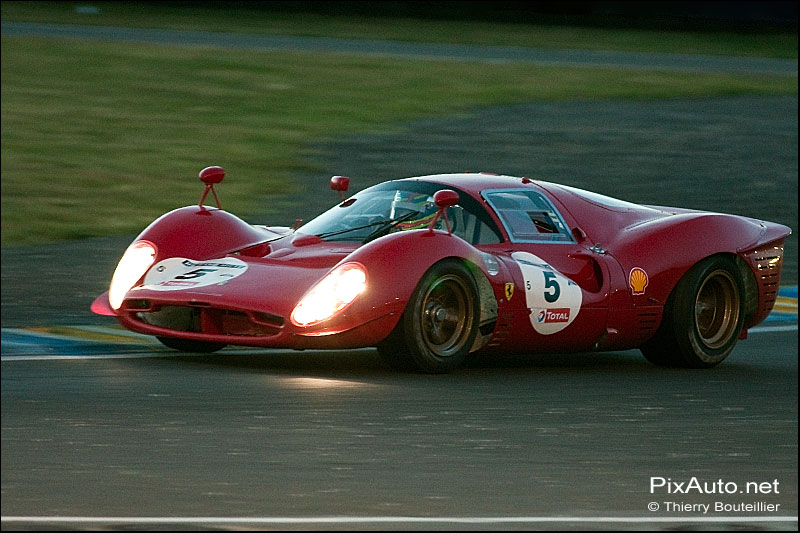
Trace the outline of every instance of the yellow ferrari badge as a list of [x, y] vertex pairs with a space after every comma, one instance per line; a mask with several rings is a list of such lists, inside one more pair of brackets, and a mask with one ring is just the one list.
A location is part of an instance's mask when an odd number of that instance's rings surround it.
[[514, 283], [505, 283], [505, 291], [506, 301], [510, 301], [514, 293], [515, 286]]

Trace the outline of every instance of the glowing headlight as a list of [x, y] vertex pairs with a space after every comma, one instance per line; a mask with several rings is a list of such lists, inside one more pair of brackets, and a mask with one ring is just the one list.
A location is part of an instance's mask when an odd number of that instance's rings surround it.
[[137, 241], [128, 247], [117, 267], [112, 278], [109, 290], [109, 302], [113, 309], [117, 310], [122, 304], [125, 295], [142, 276], [153, 263], [156, 255], [156, 247], [152, 243], [145, 241]]
[[291, 315], [292, 324], [303, 327], [313, 325], [328, 319], [348, 306], [366, 289], [366, 269], [358, 263], [346, 263], [333, 270], [307, 292], [294, 309]]

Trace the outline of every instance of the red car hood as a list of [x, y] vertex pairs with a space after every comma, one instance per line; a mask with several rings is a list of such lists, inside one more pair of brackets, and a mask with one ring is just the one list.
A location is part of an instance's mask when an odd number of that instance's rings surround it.
[[[271, 252], [264, 257], [250, 257], [234, 254], [200, 261], [190, 257], [173, 257], [155, 263], [145, 276], [143, 284], [132, 289], [127, 293], [124, 307], [129, 309], [153, 305], [185, 305], [261, 312], [288, 318], [293, 308], [309, 288], [359, 246], [322, 242], [318, 238], [298, 234], [271, 244]], [[226, 278], [219, 278], [219, 272], [233, 272]]]

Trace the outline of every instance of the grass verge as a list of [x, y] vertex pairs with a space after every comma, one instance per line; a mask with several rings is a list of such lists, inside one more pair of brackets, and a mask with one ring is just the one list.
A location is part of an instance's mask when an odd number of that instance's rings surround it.
[[3, 38], [2, 45], [2, 245], [30, 244], [123, 233], [136, 233], [163, 212], [195, 201], [201, 189], [195, 175], [202, 167], [216, 163], [227, 168], [230, 176], [222, 206], [238, 214], [267, 213], [280, 195], [297, 191], [290, 180], [294, 172], [312, 170], [300, 155], [308, 143], [349, 133], [387, 131], [403, 121], [462, 113], [476, 107], [564, 99], [644, 99], [753, 94], [797, 94], [795, 78], [714, 74], [687, 74], [582, 68], [561, 68], [526, 65], [495, 65], [296, 53], [276, 53], [132, 44], [74, 42], [31, 38]]

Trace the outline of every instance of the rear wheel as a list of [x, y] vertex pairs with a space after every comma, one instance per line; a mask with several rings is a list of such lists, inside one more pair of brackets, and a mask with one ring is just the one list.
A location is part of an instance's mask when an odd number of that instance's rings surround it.
[[679, 366], [697, 368], [707, 368], [717, 365], [729, 355], [738, 339], [743, 323], [743, 302], [744, 288], [738, 268], [731, 258], [723, 256], [713, 256], [700, 262], [687, 272], [676, 286], [665, 307], [661, 325], [656, 335], [640, 349], [649, 361], [662, 366]]
[[380, 354], [396, 369], [407, 370], [419, 370], [430, 373], [446, 373], [461, 365], [472, 347], [478, 332], [479, 305], [477, 285], [471, 273], [461, 262], [445, 261], [435, 265], [425, 274], [414, 292], [398, 325], [389, 337], [377, 346]]
[[163, 344], [168, 347], [179, 351], [199, 353], [210, 353], [215, 352], [225, 347], [227, 344], [182, 339], [171, 337], [157, 336], [156, 338]]

